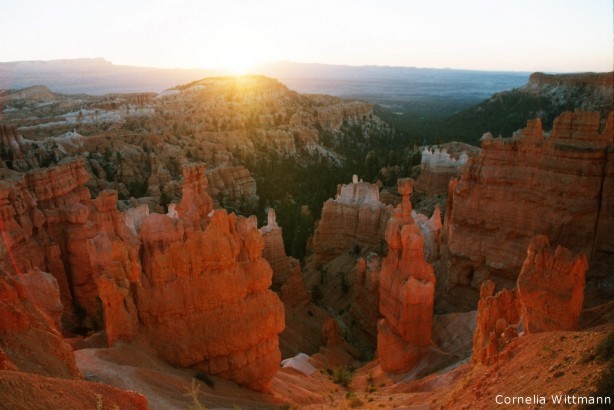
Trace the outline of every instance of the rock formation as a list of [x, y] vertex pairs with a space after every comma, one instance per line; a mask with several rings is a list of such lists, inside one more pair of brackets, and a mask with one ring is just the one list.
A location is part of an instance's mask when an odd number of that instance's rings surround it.
[[[75, 378], [80, 377], [72, 350], [69, 345], [65, 343], [49, 318], [37, 308], [31, 299], [27, 289], [7, 273], [0, 273], [0, 368], [4, 370], [16, 370], [48, 376], [64, 378]], [[60, 303], [56, 298], [51, 304]]]
[[[324, 129], [336, 130], [340, 129], [344, 121], [351, 124], [364, 120], [368, 117], [373, 115], [373, 106], [367, 103], [356, 101], [348, 102], [336, 100], [336, 104], [328, 105], [324, 108], [317, 109], [317, 120]], [[318, 96], [320, 100], [325, 99], [330, 99], [330, 97]]]
[[294, 258], [287, 256], [285, 252], [282, 233], [282, 228], [277, 224], [275, 210], [270, 207], [267, 214], [267, 225], [261, 227], [259, 231], [264, 240], [264, 248], [261, 256], [269, 263], [273, 271], [272, 284], [273, 289], [279, 290], [280, 296], [286, 307], [291, 307], [295, 308], [308, 305], [311, 300], [310, 295], [306, 288], [299, 261]]
[[290, 272], [287, 281], [281, 286], [280, 297], [286, 307], [297, 308], [301, 308], [307, 306], [311, 301], [311, 294], [307, 291], [299, 261], [293, 258], [289, 258], [291, 261]]
[[[260, 256], [265, 242], [256, 228], [255, 219], [240, 219], [220, 209], [207, 216], [211, 209], [211, 200], [205, 191], [206, 180], [203, 166], [185, 169], [182, 201], [177, 207], [179, 219], [153, 213], [143, 221], [139, 235], [143, 245], [143, 285], [137, 289], [139, 314], [143, 336], [152, 348], [165, 360], [175, 365], [198, 368], [210, 374], [218, 375], [257, 390], [267, 391], [280, 362], [280, 355], [277, 336], [284, 328], [284, 315], [283, 306], [276, 295], [268, 290], [271, 283], [272, 271], [268, 263]], [[199, 214], [206, 216], [197, 223]], [[171, 344], [166, 342], [170, 337], [175, 341]]]
[[[132, 328], [123, 327], [122, 334], [133, 335], [136, 323], [136, 311], [129, 295], [130, 285], [138, 280], [140, 269], [138, 257], [139, 244], [125, 225], [124, 219], [117, 209], [117, 193], [110, 191], [103, 191], [96, 200], [90, 200], [88, 190], [84, 186], [88, 178], [83, 160], [77, 160], [52, 168], [30, 172], [3, 186], [0, 203], [3, 235], [9, 250], [8, 257], [0, 261], [7, 272], [24, 273], [37, 268], [52, 274], [58, 282], [64, 311], [64, 321], [72, 326], [96, 327], [94, 322], [119, 316], [129, 316], [127, 320], [133, 324]], [[105, 299], [108, 292], [101, 293], [98, 288], [99, 281], [103, 276], [107, 281], [106, 288], [113, 287], [123, 295], [119, 304], [110, 304]], [[108, 336], [111, 342], [117, 337], [111, 330]]]
[[14, 276], [13, 279], [22, 286], [28, 296], [30, 301], [37, 307], [39, 311], [47, 316], [50, 320], [52, 325], [57, 329], [61, 329], [61, 319], [63, 311], [63, 307], [60, 298], [60, 292], [58, 284], [56, 280], [52, 275], [37, 268], [27, 273]]
[[313, 238], [314, 258], [314, 264], [318, 266], [332, 259], [341, 253], [357, 246], [361, 248], [378, 246], [384, 238], [384, 232], [390, 213], [390, 209], [379, 201], [379, 191], [376, 185], [358, 181], [355, 175], [352, 183], [341, 186], [335, 199], [330, 199], [323, 204], [322, 217], [318, 225]]
[[366, 259], [362, 258], [358, 258], [355, 269], [356, 284], [355, 282], [356, 293], [354, 300], [351, 306], [351, 313], [353, 318], [368, 335], [375, 345], [377, 338], [377, 323], [380, 316], [379, 310], [380, 298], [379, 292], [380, 284], [381, 265], [380, 256], [373, 252], [368, 254]]
[[0, 168], [8, 168], [19, 171], [25, 171], [39, 166], [39, 158], [36, 154], [37, 150], [34, 142], [26, 139], [17, 131], [16, 126], [0, 123]]
[[437, 205], [430, 219], [426, 216], [412, 211], [412, 217], [422, 232], [424, 239], [424, 251], [425, 257], [428, 262], [432, 262], [439, 259], [441, 251], [443, 235], [443, 228], [439, 206]]
[[[52, 274], [57, 280], [60, 295], [65, 308], [64, 323], [73, 328], [104, 329], [109, 345], [120, 339], [131, 340], [138, 336], [138, 341], [150, 347], [166, 360], [176, 365], [199, 367], [211, 374], [216, 374], [258, 390], [267, 390], [280, 361], [277, 335], [284, 327], [283, 307], [277, 296], [267, 289], [271, 283], [272, 269], [260, 255], [265, 243], [256, 227], [255, 218], [239, 219], [222, 211], [211, 213], [212, 201], [208, 194], [205, 168], [201, 165], [190, 165], [183, 168], [182, 200], [174, 207], [175, 217], [149, 213], [145, 210], [129, 212], [126, 217], [117, 210], [117, 192], [104, 190], [92, 201], [85, 185], [87, 178], [84, 160], [77, 160], [49, 169], [33, 171], [0, 184], [0, 212], [5, 249], [0, 255], [1, 269], [19, 275], [39, 268]], [[53, 319], [57, 321], [57, 305], [40, 303]], [[40, 292], [41, 301], [45, 302], [46, 293]], [[178, 342], [168, 344], [170, 338]]]
[[[241, 237], [234, 215], [215, 210], [205, 230], [195, 232], [185, 241], [181, 219], [173, 222], [170, 217], [153, 215], [146, 219], [142, 225], [141, 236], [145, 252], [143, 287], [138, 290], [139, 314], [148, 340], [161, 357], [173, 364], [200, 368], [210, 374], [216, 374], [258, 390], [267, 390], [280, 361], [277, 334], [284, 329], [283, 307], [276, 295], [268, 290], [272, 273], [268, 264], [259, 256], [264, 242], [254, 227]], [[166, 230], [155, 229], [165, 219]], [[176, 234], [160, 236], [154, 234], [170, 232]], [[167, 338], [173, 338], [174, 344], [166, 343]], [[178, 259], [186, 262], [177, 265]], [[184, 296], [177, 300], [176, 294]]]
[[398, 192], [403, 195], [402, 202], [395, 210], [386, 227], [386, 239], [389, 251], [383, 262], [380, 277], [380, 312], [383, 317], [378, 324], [378, 355], [382, 369], [391, 372], [397, 372], [408, 369], [415, 365], [431, 343], [435, 278], [432, 267], [424, 259], [424, 241], [421, 231], [412, 218], [412, 207], [409, 197], [413, 189], [414, 180], [408, 178], [398, 180]]
[[558, 330], [573, 330], [577, 329], [584, 298], [585, 272], [588, 268], [587, 258], [583, 254], [576, 256], [569, 250], [559, 246], [555, 250], [551, 249], [548, 239], [545, 235], [537, 235], [532, 241], [528, 248], [526, 260], [518, 277], [518, 291], [521, 307], [521, 316], [524, 330], [528, 333], [534, 333]]
[[584, 296], [584, 277], [588, 266], [585, 255], [574, 256], [571, 251], [560, 246], [552, 251], [548, 238], [543, 235], [536, 235], [529, 245], [526, 258], [518, 278], [518, 288], [512, 290], [504, 289], [493, 296], [495, 283], [490, 280], [483, 281], [481, 287], [477, 323], [473, 341], [473, 363], [490, 364], [497, 360], [497, 355], [517, 334], [519, 322], [527, 334], [550, 331], [569, 330], [577, 329]]
[[[530, 75], [528, 83], [519, 89], [519, 91], [528, 93], [548, 96], [561, 105], [571, 102], [575, 103], [578, 109], [587, 110], [594, 110], [602, 108], [611, 109], [614, 96], [614, 73], [592, 73], [560, 74], [554, 75], [537, 72]], [[582, 99], [576, 95], [580, 92]]]
[[476, 328], [473, 339], [473, 354], [472, 359], [474, 363], [489, 364], [496, 360], [497, 355], [513, 338], [517, 336], [517, 329], [520, 318], [519, 317], [518, 297], [516, 291], [504, 289], [493, 296], [495, 285], [491, 280], [485, 280], [481, 285]]
[[[570, 249], [592, 255], [595, 250], [612, 251], [612, 242], [604, 232], [611, 232], [611, 194], [612, 176], [607, 162], [614, 143], [611, 126], [614, 114], [610, 114], [606, 128], [600, 133], [599, 114], [586, 112], [567, 112], [556, 119], [549, 139], [545, 137], [539, 120], [529, 121], [527, 127], [514, 137], [506, 139], [495, 139], [487, 135], [482, 141], [483, 149], [475, 161], [469, 160], [461, 173], [460, 181], [451, 184], [452, 198], [446, 213], [447, 224], [446, 231], [447, 238], [448, 286], [452, 289], [460, 287], [477, 289], [485, 278], [491, 278], [498, 286], [513, 287], [525, 257], [525, 252], [533, 236], [537, 234], [545, 234], [553, 241]], [[475, 290], [472, 297], [464, 298], [468, 303], [464, 307], [469, 309], [475, 297]]]
[[612, 252], [614, 249], [614, 235], [612, 235], [612, 229], [614, 226], [614, 114], [608, 116], [608, 118], [604, 128], [603, 135], [610, 138], [609, 147], [607, 151], [607, 160], [604, 169], [602, 182], [601, 201], [599, 212], [595, 242], [595, 250], [602, 252]]
[[253, 205], [258, 203], [258, 197], [256, 194], [256, 183], [249, 171], [244, 166], [226, 167], [220, 166], [207, 172], [207, 177], [209, 181], [209, 185], [208, 192], [212, 197], [217, 198], [218, 202], [229, 201], [236, 204], [243, 202]]
[[424, 193], [431, 196], [438, 194], [446, 194], [450, 179], [457, 177], [460, 169], [467, 162], [468, 156], [466, 150], [454, 155], [457, 157], [452, 157], [446, 148], [441, 149], [439, 148], [430, 149], [426, 146], [422, 153], [420, 171], [420, 175], [416, 182], [415, 192]]
[[279, 289], [288, 279], [291, 272], [292, 259], [287, 256], [285, 252], [282, 233], [282, 228], [277, 225], [275, 212], [273, 208], [269, 208], [267, 218], [267, 225], [260, 228], [260, 232], [264, 239], [265, 243], [263, 252], [263, 256], [269, 263], [273, 271], [273, 287]]

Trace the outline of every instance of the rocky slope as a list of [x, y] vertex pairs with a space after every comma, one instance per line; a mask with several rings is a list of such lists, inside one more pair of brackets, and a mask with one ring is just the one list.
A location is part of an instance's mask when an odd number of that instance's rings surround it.
[[[609, 206], [610, 196], [609, 153], [614, 145], [614, 115], [610, 114], [606, 123], [601, 129], [599, 114], [594, 112], [567, 112], [558, 117], [550, 134], [545, 136], [539, 120], [531, 121], [519, 134], [507, 139], [496, 139], [489, 135], [484, 136], [480, 155], [464, 167], [460, 180], [450, 183], [449, 203], [446, 216], [448, 291], [452, 294], [456, 291], [464, 292], [472, 288], [477, 290], [464, 296], [467, 308], [473, 304], [482, 281], [490, 277], [498, 286], [509, 287], [514, 283], [524, 259], [524, 253], [534, 234], [546, 234], [553, 243], [560, 244], [574, 251], [582, 251], [595, 259], [597, 251], [613, 252], [608, 238], [599, 232], [612, 229]], [[588, 279], [603, 276], [603, 272], [589, 272]]]

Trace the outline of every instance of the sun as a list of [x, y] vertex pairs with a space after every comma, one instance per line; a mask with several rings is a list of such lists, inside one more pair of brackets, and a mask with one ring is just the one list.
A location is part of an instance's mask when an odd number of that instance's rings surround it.
[[252, 69], [254, 65], [253, 61], [249, 55], [249, 54], [241, 52], [238, 52], [225, 56], [223, 66], [224, 70], [228, 71], [229, 74], [236, 75], [241, 75], [248, 74], [250, 69]]

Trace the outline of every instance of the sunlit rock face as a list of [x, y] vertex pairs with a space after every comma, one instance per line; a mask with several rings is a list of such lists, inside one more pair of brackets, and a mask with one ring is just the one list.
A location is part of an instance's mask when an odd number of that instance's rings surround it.
[[475, 160], [470, 159], [462, 169], [460, 181], [450, 183], [451, 195], [446, 211], [447, 265], [449, 270], [448, 285], [452, 291], [456, 288], [473, 288], [472, 296], [463, 298], [461, 305], [469, 309], [477, 298], [477, 290], [484, 279], [491, 278], [498, 286], [513, 287], [525, 258], [526, 250], [534, 235], [545, 234], [554, 242], [570, 249], [592, 255], [594, 251], [613, 252], [612, 241], [606, 233], [612, 230], [612, 152], [614, 148], [613, 117], [611, 112], [604, 126], [600, 125], [599, 113], [592, 112], [567, 112], [557, 118], [549, 136], [543, 132], [540, 120], [529, 121], [527, 127], [511, 138], [504, 139], [487, 136], [482, 139], [482, 151]]
[[521, 308], [521, 316], [524, 329], [529, 333], [560, 330], [573, 330], [577, 329], [584, 298], [585, 274], [588, 268], [587, 258], [585, 254], [575, 255], [569, 250], [561, 246], [552, 249], [547, 236], [539, 235], [534, 237], [528, 249], [527, 256], [518, 278], [518, 292]]
[[[269, 290], [273, 270], [262, 256], [264, 241], [256, 226], [255, 218], [239, 218], [222, 210], [212, 212], [212, 201], [207, 192], [207, 180], [204, 165], [191, 165], [183, 168], [182, 200], [170, 208], [170, 215], [149, 213], [145, 208], [137, 208], [124, 214], [118, 211], [116, 191], [103, 191], [93, 200], [85, 186], [88, 177], [83, 159], [47, 169], [32, 171], [0, 183], [0, 210], [3, 245], [0, 257], [2, 269], [17, 275], [28, 274], [41, 276], [35, 285], [25, 277], [19, 286], [37, 291], [37, 302], [55, 324], [61, 313], [54, 298], [59, 296], [64, 307], [64, 324], [71, 328], [104, 329], [109, 346], [120, 340], [135, 340], [174, 365], [199, 368], [257, 390], [267, 391], [281, 360], [277, 336], [284, 328], [284, 308], [278, 297]], [[53, 284], [42, 288], [43, 282]]]
[[[150, 345], [162, 358], [178, 366], [199, 368], [210, 374], [216, 374], [257, 390], [267, 391], [281, 359], [277, 336], [284, 328], [284, 315], [283, 306], [278, 297], [268, 289], [271, 283], [272, 271], [269, 264], [261, 257], [264, 241], [254, 225], [247, 228], [248, 220], [240, 219], [223, 211], [214, 211], [203, 230], [196, 230], [186, 237], [183, 219], [175, 220], [164, 215], [153, 215], [144, 221], [140, 234], [144, 247], [143, 276], [142, 287], [138, 288], [139, 311], [143, 334]], [[167, 227], [163, 230], [157, 229], [162, 223]], [[173, 343], [166, 342], [172, 337]]]
[[[117, 308], [117, 315], [125, 316], [125, 326], [121, 333], [130, 337], [136, 330], [136, 311], [129, 295], [130, 285], [138, 280], [140, 269], [138, 254], [139, 245], [136, 238], [125, 224], [125, 220], [117, 208], [117, 194], [113, 191], [104, 191], [94, 200], [90, 199], [89, 191], [85, 186], [88, 177], [83, 160], [73, 160], [51, 168], [34, 170], [3, 183], [1, 190], [0, 212], [2, 216], [2, 230], [8, 254], [0, 259], [3, 269], [16, 273], [28, 272], [36, 268], [51, 273], [58, 283], [64, 311], [63, 320], [68, 326], [91, 328], [104, 317], [110, 319], [116, 315], [110, 312]], [[111, 294], [119, 304], [105, 303]], [[118, 336], [109, 328], [109, 338], [112, 342]], [[106, 291], [101, 292], [98, 286], [104, 286]]]
[[517, 331], [519, 320], [519, 305], [517, 292], [513, 290], [504, 289], [494, 295], [495, 283], [489, 280], [485, 280], [481, 286], [476, 329], [474, 333], [473, 342], [473, 354], [472, 359], [473, 363], [490, 364], [497, 360], [497, 354], [515, 337], [517, 337]]
[[492, 364], [498, 360], [498, 355], [512, 339], [518, 336], [519, 322], [525, 334], [577, 329], [584, 298], [585, 276], [588, 267], [586, 254], [574, 255], [570, 250], [558, 245], [554, 250], [545, 235], [536, 235], [532, 240], [526, 253], [526, 257], [517, 281], [517, 288], [512, 290], [504, 289], [494, 295], [495, 283], [490, 280], [483, 281], [481, 286], [476, 329], [473, 340], [473, 363]]
[[435, 277], [432, 266], [426, 262], [424, 255], [424, 239], [420, 229], [415, 223], [412, 217], [412, 207], [409, 198], [415, 182], [411, 179], [399, 179], [398, 190], [403, 197], [401, 204], [396, 208], [386, 227], [386, 240], [388, 244], [388, 254], [382, 264], [380, 279], [380, 312], [383, 317], [378, 323], [377, 346], [380, 363], [384, 371], [397, 372], [409, 369], [418, 362], [431, 342], [435, 285]]
[[[142, 223], [139, 236], [142, 242], [143, 279], [137, 291], [139, 317], [141, 321], [141, 337], [163, 358], [169, 362], [184, 367], [196, 367], [257, 390], [267, 391], [281, 359], [277, 335], [284, 329], [284, 310], [279, 298], [270, 290], [272, 271], [270, 265], [261, 257], [265, 242], [256, 227], [255, 218], [237, 218], [223, 210], [211, 211], [211, 200], [206, 192], [207, 182], [203, 166], [184, 167], [184, 180], [182, 201], [177, 206], [177, 218], [157, 214], [148, 216]], [[171, 337], [174, 343], [166, 343]]]

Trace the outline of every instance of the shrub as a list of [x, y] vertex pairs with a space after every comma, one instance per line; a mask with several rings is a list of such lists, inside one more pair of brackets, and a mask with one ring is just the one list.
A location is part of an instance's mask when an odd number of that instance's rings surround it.
[[351, 381], [352, 377], [352, 372], [345, 367], [341, 367], [336, 369], [331, 376], [331, 381], [334, 383], [339, 384], [345, 387], [348, 387]]

